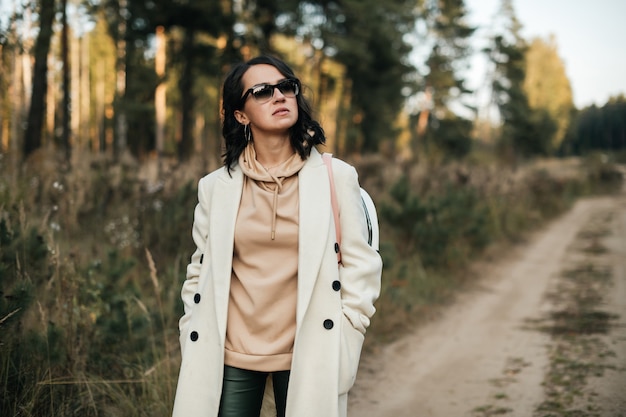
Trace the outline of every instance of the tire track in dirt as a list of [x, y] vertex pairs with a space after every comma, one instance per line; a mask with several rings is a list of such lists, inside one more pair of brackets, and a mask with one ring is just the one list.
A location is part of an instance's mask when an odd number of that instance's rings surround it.
[[612, 272], [613, 277], [610, 290], [606, 296], [602, 306], [607, 313], [617, 317], [612, 323], [609, 333], [600, 337], [610, 351], [605, 364], [607, 368], [603, 374], [589, 379], [586, 391], [592, 395], [595, 403], [599, 405], [601, 417], [626, 417], [626, 195], [616, 202], [617, 207], [611, 226], [612, 233], [605, 242], [609, 251], [607, 255], [607, 263]]
[[[474, 290], [461, 294], [456, 302], [442, 313], [441, 317], [420, 327], [392, 344], [364, 356], [355, 387], [351, 393], [349, 415], [356, 417], [454, 417], [505, 414], [515, 416], [532, 416], [536, 406], [544, 399], [543, 378], [549, 363], [546, 346], [551, 342], [549, 334], [529, 329], [528, 320], [538, 320], [550, 311], [550, 302], [545, 296], [550, 284], [564, 268], [566, 252], [581, 229], [595, 213], [608, 210], [616, 211], [618, 219], [626, 216], [623, 196], [579, 200], [571, 210], [531, 237], [527, 243], [513, 249], [506, 258], [485, 267], [484, 277]], [[624, 251], [614, 256], [620, 289], [624, 287]], [[623, 296], [615, 307], [622, 314], [626, 313]], [[626, 247], [626, 237], [622, 234], [615, 250]], [[626, 344], [617, 340], [621, 348]]]

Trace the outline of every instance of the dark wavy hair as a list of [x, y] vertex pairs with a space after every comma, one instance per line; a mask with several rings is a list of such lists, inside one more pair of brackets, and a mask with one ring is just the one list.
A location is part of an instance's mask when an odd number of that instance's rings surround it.
[[[248, 144], [244, 132], [244, 126], [237, 121], [234, 115], [236, 110], [241, 110], [245, 104], [242, 100], [243, 92], [242, 78], [248, 69], [254, 65], [265, 64], [273, 66], [286, 78], [297, 78], [291, 68], [284, 61], [272, 56], [262, 55], [243, 63], [238, 64], [232, 68], [225, 78], [222, 95], [223, 99], [222, 108], [222, 134], [225, 140], [224, 166], [230, 171], [237, 162], [240, 155]], [[297, 95], [298, 117], [296, 122], [289, 130], [291, 145], [304, 161], [310, 154], [312, 146], [325, 143], [326, 138], [323, 130], [319, 123], [312, 118], [312, 111], [309, 103], [301, 92]]]

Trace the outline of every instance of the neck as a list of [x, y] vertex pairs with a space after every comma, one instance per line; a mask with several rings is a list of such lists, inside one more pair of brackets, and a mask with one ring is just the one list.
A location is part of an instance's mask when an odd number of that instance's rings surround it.
[[288, 159], [295, 151], [291, 145], [288, 135], [287, 137], [265, 137], [261, 140], [255, 138], [254, 145], [257, 161], [267, 168], [278, 165]]

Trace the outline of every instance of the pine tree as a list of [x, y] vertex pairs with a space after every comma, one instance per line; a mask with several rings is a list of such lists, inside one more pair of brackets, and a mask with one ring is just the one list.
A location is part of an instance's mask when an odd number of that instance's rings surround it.
[[415, 89], [415, 68], [409, 64], [408, 57], [412, 49], [404, 35], [414, 31], [416, 19], [416, 5], [414, 1], [404, 0], [343, 0], [330, 2], [326, 0], [311, 0], [304, 2], [280, 1], [280, 30], [307, 40], [315, 51], [312, 55], [318, 54], [336, 61], [345, 67], [350, 86], [350, 113], [344, 116], [350, 126], [347, 130], [347, 152], [377, 152], [380, 143], [395, 136], [394, 127], [398, 114], [404, 105], [405, 97], [413, 93]]
[[593, 151], [601, 150], [606, 152], [615, 151], [622, 151], [626, 150], [626, 97], [621, 95], [611, 98], [601, 107], [593, 105], [583, 109], [577, 114], [568, 133], [567, 140], [561, 145], [564, 152], [581, 155]]
[[[137, 156], [154, 148], [154, 94], [159, 81], [155, 73], [153, 58], [146, 54], [157, 27], [162, 26], [168, 36], [169, 59], [165, 76], [177, 89], [176, 93], [171, 95], [171, 107], [176, 109], [171, 131], [176, 140], [175, 151], [179, 159], [185, 160], [192, 156], [194, 147], [194, 124], [199, 111], [197, 107], [198, 99], [207, 89], [200, 85], [200, 81], [206, 82], [205, 76], [219, 86], [227, 61], [232, 61], [234, 36], [233, 31], [234, 17], [232, 11], [233, 3], [226, 1], [202, 0], [193, 1], [157, 0], [150, 2], [140, 2], [126, 1], [127, 13], [120, 13], [118, 0], [107, 0], [102, 5], [112, 37], [119, 43], [123, 38], [126, 87], [116, 103], [116, 110], [126, 116], [128, 129], [129, 147]], [[225, 48], [217, 41], [223, 37], [228, 40]], [[118, 129], [118, 136], [124, 129]], [[127, 19], [122, 24], [121, 19]]]
[[430, 0], [425, 5], [424, 14], [429, 36], [433, 43], [429, 56], [426, 61], [428, 72], [424, 79], [424, 88], [431, 95], [432, 105], [432, 110], [422, 108], [422, 112], [431, 110], [432, 114], [427, 117], [422, 113], [422, 117], [438, 121], [431, 124], [425, 131], [426, 135], [425, 140], [433, 143], [450, 155], [460, 157], [468, 153], [471, 145], [470, 135], [472, 126], [470, 121], [458, 115], [451, 110], [451, 104], [459, 104], [473, 111], [471, 107], [464, 103], [464, 99], [471, 92], [465, 85], [462, 70], [467, 67], [467, 59], [471, 49], [469, 43], [475, 29], [466, 22], [466, 8], [463, 0], [445, 1]]
[[526, 55], [528, 48], [526, 41], [520, 36], [521, 26], [515, 15], [511, 0], [503, 0], [502, 9], [500, 15], [504, 21], [499, 33], [492, 38], [492, 45], [485, 49], [494, 68], [494, 76], [492, 86], [494, 102], [499, 109], [501, 121], [503, 125], [500, 143], [503, 149], [510, 149], [513, 153], [512, 158], [525, 157], [540, 154], [549, 154], [551, 150], [551, 140], [557, 129], [557, 125], [545, 109], [539, 109], [533, 110], [530, 106], [527, 94], [524, 88], [526, 77]]

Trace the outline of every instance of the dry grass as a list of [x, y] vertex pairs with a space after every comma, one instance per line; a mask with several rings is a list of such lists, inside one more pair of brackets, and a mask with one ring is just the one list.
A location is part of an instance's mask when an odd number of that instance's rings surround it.
[[[177, 322], [182, 310], [179, 292], [192, 244], [190, 234], [197, 179], [211, 168], [194, 161], [184, 166], [150, 161], [141, 167], [126, 159], [120, 163], [78, 155], [70, 171], [43, 154], [36, 154], [27, 166], [10, 170], [0, 166], [0, 213], [2, 245], [0, 252], [0, 288], [3, 292], [0, 304], [0, 415], [30, 416], [166, 416], [170, 414], [179, 362]], [[514, 239], [525, 229], [536, 226], [564, 208], [577, 196], [590, 191], [586, 170], [580, 162], [566, 161], [567, 174], [545, 185], [559, 165], [510, 169], [504, 166], [456, 164], [411, 170], [409, 194], [437, 199], [448, 184], [454, 184], [458, 190], [474, 190], [475, 219], [489, 220], [476, 233], [487, 233], [492, 244], [500, 239]], [[450, 298], [467, 277], [459, 273], [462, 266], [486, 248], [474, 248], [467, 238], [450, 240], [445, 253], [449, 261], [442, 266], [425, 266], [420, 252], [406, 250], [406, 243], [396, 229], [411, 225], [393, 225], [381, 215], [381, 252], [385, 261], [382, 293], [368, 341], [386, 342], [415, 318], [430, 314]], [[378, 204], [379, 211], [392, 200], [388, 192], [403, 174], [400, 166], [374, 158], [360, 161], [361, 180]], [[456, 194], [450, 194], [445, 201], [455, 202]], [[569, 171], [581, 174], [571, 178]]]

